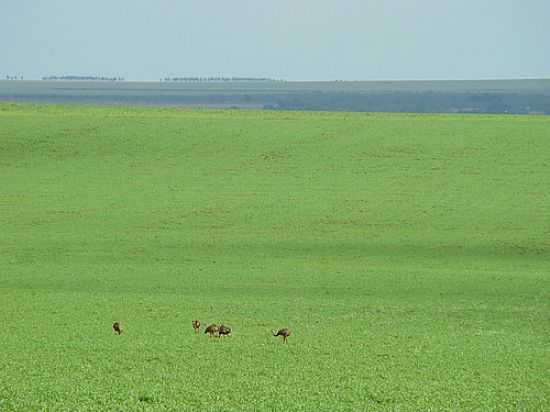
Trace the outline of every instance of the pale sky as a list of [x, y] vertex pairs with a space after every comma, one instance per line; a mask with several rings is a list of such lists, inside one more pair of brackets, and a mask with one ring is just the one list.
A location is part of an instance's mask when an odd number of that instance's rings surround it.
[[121, 76], [129, 80], [156, 80], [165, 76], [246, 76], [279, 78], [289, 80], [376, 80], [550, 78], [550, 0], [235, 0], [231, 1], [177, 0], [0, 0], [0, 78], [10, 75], [22, 75], [27, 79], [63, 74]]

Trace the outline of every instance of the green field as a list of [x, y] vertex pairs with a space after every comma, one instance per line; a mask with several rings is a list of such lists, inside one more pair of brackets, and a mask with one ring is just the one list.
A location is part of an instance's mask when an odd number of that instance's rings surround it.
[[[339, 411], [550, 410], [550, 117], [357, 114], [338, 113], [157, 109], [0, 104], [0, 411], [159, 411], [208, 410]], [[223, 322], [233, 326], [233, 337], [220, 339], [194, 334], [190, 322], [197, 317], [203, 322]], [[285, 325], [294, 331], [286, 346], [269, 331]], [[112, 321], [121, 321], [125, 329], [121, 337], [112, 333]]]

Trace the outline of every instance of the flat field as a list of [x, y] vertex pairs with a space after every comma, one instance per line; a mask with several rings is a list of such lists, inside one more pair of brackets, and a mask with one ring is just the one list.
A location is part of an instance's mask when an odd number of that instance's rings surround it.
[[[0, 411], [183, 411], [187, 410], [260, 411], [340, 411], [548, 410], [550, 399], [550, 117], [368, 114], [94, 107], [0, 104]], [[220, 339], [192, 332], [192, 319], [230, 324], [234, 336]], [[269, 331], [285, 326], [294, 330], [286, 346]], [[124, 333], [117, 337], [110, 327], [115, 320], [123, 323]]]

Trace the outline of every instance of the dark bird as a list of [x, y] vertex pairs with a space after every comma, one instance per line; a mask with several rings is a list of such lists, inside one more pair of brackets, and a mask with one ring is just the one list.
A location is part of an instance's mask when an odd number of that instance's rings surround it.
[[112, 326], [113, 329], [115, 333], [117, 333], [119, 336], [122, 332], [122, 327], [120, 323], [118, 322], [114, 322]]
[[218, 337], [231, 335], [231, 328], [222, 324], [222, 325], [219, 326], [218, 335]]
[[287, 328], [284, 328], [277, 331], [273, 331], [273, 336], [282, 336], [283, 338], [283, 343], [287, 343], [287, 339], [292, 333], [292, 331], [291, 330]]
[[210, 336], [210, 337], [214, 336], [214, 334], [218, 333], [219, 329], [219, 326], [216, 324], [212, 324], [208, 326], [207, 326], [205, 330], [205, 335], [207, 332]]
[[192, 323], [193, 328], [196, 333], [198, 333], [200, 329], [200, 325], [201, 325], [199, 320], [193, 320]]

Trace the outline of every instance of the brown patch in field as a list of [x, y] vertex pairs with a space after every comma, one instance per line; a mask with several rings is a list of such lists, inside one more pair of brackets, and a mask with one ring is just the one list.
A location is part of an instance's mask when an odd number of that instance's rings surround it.
[[324, 218], [320, 220], [320, 223], [326, 225], [353, 225], [357, 223], [354, 220], [348, 219], [328, 218]]
[[451, 151], [449, 154], [453, 157], [468, 157], [479, 156], [482, 152], [481, 148], [475, 147], [464, 147], [459, 149]]
[[271, 152], [265, 152], [260, 154], [258, 157], [261, 160], [268, 161], [283, 160], [288, 158], [289, 157], [285, 153], [273, 151], [269, 151]]
[[322, 132], [320, 136], [321, 140], [329, 140], [334, 139], [338, 137], [335, 132]]
[[191, 212], [192, 215], [199, 216], [209, 216], [224, 215], [229, 213], [229, 211], [223, 208], [217, 207], [205, 207], [207, 208], [196, 209]]
[[481, 173], [479, 169], [475, 168], [464, 168], [462, 174], [465, 175], [480, 175]]

